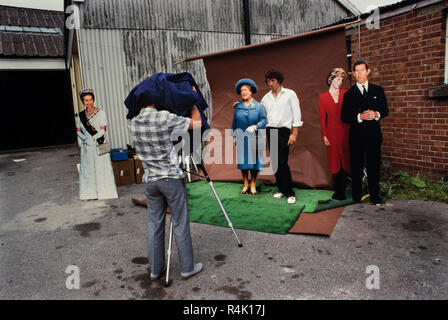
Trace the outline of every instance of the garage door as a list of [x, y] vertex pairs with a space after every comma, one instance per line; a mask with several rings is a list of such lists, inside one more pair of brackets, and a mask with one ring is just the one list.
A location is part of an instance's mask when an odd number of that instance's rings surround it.
[[0, 105], [1, 119], [0, 131], [1, 135], [0, 150], [9, 150], [60, 145], [75, 143], [76, 137], [72, 97], [70, 87], [70, 80], [68, 71], [0, 71]]

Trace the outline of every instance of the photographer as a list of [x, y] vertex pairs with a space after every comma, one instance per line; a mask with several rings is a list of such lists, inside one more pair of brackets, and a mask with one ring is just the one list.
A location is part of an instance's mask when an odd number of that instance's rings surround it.
[[142, 161], [145, 173], [142, 180], [146, 183], [146, 197], [148, 205], [148, 258], [151, 268], [150, 280], [156, 280], [160, 278], [165, 269], [165, 221], [167, 205], [171, 210], [173, 229], [179, 256], [182, 281], [187, 279], [201, 271], [203, 267], [202, 263], [194, 263], [193, 252], [190, 230], [187, 197], [187, 191], [183, 179], [185, 174], [179, 167], [174, 146], [171, 138], [173, 131], [182, 132], [193, 129], [201, 128], [202, 124], [201, 115], [197, 107], [193, 106], [191, 113], [191, 119], [171, 113], [165, 110], [158, 110], [153, 104], [142, 108], [137, 116], [133, 117], [130, 123], [131, 134], [137, 155]]

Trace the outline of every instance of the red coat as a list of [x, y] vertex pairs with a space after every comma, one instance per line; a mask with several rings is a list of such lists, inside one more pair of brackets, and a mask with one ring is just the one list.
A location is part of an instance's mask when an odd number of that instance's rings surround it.
[[347, 89], [340, 89], [338, 103], [335, 103], [329, 91], [324, 92], [319, 94], [319, 109], [320, 115], [322, 136], [326, 136], [331, 145], [327, 147], [327, 151], [330, 173], [335, 174], [339, 172], [341, 168], [341, 163], [345, 172], [350, 173], [350, 153], [348, 137], [349, 137], [349, 130], [350, 126], [347, 124], [342, 122], [340, 118], [342, 102], [344, 93], [348, 91]]

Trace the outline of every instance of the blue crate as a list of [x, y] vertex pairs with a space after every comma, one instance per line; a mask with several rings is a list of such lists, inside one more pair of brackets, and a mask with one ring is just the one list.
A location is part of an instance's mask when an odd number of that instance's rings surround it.
[[128, 152], [124, 151], [118, 151], [122, 149], [111, 149], [111, 157], [112, 161], [120, 161], [127, 160], [128, 158]]

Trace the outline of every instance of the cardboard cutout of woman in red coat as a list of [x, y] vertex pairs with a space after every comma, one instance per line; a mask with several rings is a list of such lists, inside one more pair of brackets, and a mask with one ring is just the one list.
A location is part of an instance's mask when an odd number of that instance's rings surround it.
[[341, 89], [342, 84], [347, 75], [343, 68], [334, 68], [327, 78], [327, 83], [329, 90], [319, 94], [319, 108], [323, 140], [327, 148], [328, 162], [330, 171], [333, 175], [335, 186], [335, 192], [332, 199], [341, 200], [345, 200], [345, 184], [346, 176], [350, 171], [349, 131], [349, 125], [342, 122], [340, 118], [343, 97], [347, 89]]

